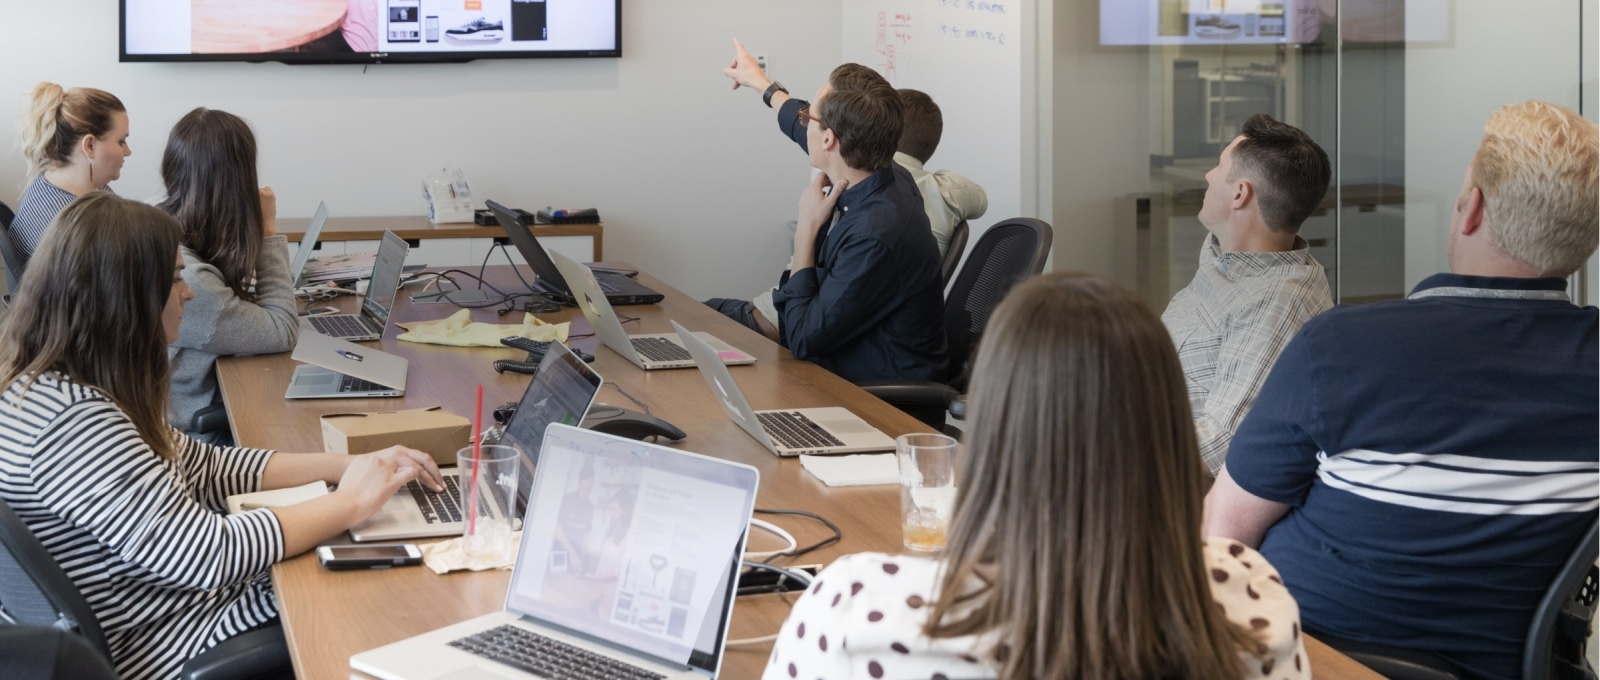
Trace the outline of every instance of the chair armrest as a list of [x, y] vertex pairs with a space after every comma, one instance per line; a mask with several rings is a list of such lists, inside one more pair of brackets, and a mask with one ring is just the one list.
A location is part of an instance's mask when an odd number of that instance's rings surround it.
[[196, 411], [191, 418], [190, 432], [205, 433], [226, 430], [228, 426], [228, 419], [225, 405], [219, 402]]
[[243, 680], [261, 677], [279, 677], [272, 671], [287, 671], [292, 665], [282, 626], [271, 626], [246, 632], [228, 639], [188, 661], [183, 667], [181, 673], [182, 680]]
[[967, 399], [965, 395], [962, 395], [951, 401], [948, 408], [949, 415], [957, 420], [965, 420], [966, 402]]
[[948, 408], [952, 401], [960, 397], [961, 393], [947, 384], [932, 382], [906, 382], [866, 382], [859, 386], [868, 393], [898, 407], [908, 406], [915, 407], [936, 407], [942, 410]]
[[1458, 680], [1461, 676], [1451, 663], [1431, 653], [1368, 642], [1351, 641], [1318, 633], [1314, 635], [1318, 640], [1385, 677], [1395, 680]]

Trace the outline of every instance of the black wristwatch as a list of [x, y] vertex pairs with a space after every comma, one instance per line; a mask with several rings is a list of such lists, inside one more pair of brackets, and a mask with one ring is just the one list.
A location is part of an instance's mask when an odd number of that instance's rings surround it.
[[789, 94], [789, 91], [778, 82], [774, 80], [763, 93], [763, 102], [770, 108], [772, 107], [771, 100], [774, 94], [779, 91]]

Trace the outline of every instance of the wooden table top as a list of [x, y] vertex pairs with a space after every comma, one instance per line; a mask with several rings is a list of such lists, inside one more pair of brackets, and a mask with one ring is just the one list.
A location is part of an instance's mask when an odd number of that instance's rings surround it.
[[[319, 241], [343, 241], [380, 240], [384, 230], [392, 231], [402, 238], [409, 240], [469, 238], [507, 238], [500, 226], [484, 226], [473, 223], [455, 223], [433, 224], [425, 216], [330, 217], [326, 222]], [[587, 236], [592, 238], [593, 246], [592, 261], [603, 260], [603, 225], [599, 223], [561, 225], [534, 225], [532, 231], [536, 238], [567, 236]], [[286, 237], [289, 242], [300, 243], [310, 222], [308, 217], [277, 220], [276, 232]]]
[[[502, 608], [510, 571], [436, 575], [425, 568], [348, 572], [328, 572], [309, 553], [275, 565], [273, 575], [281, 614], [299, 678], [367, 677], [348, 669], [351, 655]], [[675, 447], [755, 466], [762, 476], [756, 507], [811, 510], [840, 525], [844, 540], [796, 560], [793, 564], [826, 564], [841, 555], [865, 551], [901, 552], [898, 490], [891, 486], [830, 489], [804, 471], [797, 459], [776, 458], [727, 418], [696, 369], [643, 372], [590, 337], [574, 337], [571, 344], [596, 355], [594, 367], [607, 381], [597, 401], [644, 411], [614, 386], [643, 401], [651, 413], [672, 422], [690, 435]], [[519, 399], [530, 379], [525, 375], [493, 373], [492, 360], [522, 357], [512, 349], [440, 347], [397, 342], [392, 327], [381, 343], [384, 350], [406, 357], [411, 364], [406, 396], [397, 399], [285, 401], [282, 397], [295, 364], [287, 354], [220, 359], [217, 376], [240, 444], [293, 451], [323, 451], [318, 416], [325, 414], [441, 406], [469, 416], [477, 383], [484, 383], [486, 406]], [[758, 358], [757, 364], [731, 368], [753, 408], [845, 406], [890, 436], [929, 428], [814, 364], [793, 359], [789, 352], [648, 275], [640, 274], [641, 282], [667, 295], [660, 305], [618, 307], [630, 333], [671, 332], [669, 318], [694, 331], [706, 331]], [[730, 628], [730, 640], [775, 633], [787, 615], [792, 595], [740, 598]], [[1379, 678], [1339, 653], [1308, 641], [1313, 668], [1320, 678]], [[754, 678], [760, 675], [772, 646], [768, 644], [728, 649], [721, 677]], [[457, 311], [450, 305], [411, 305], [408, 292], [394, 310], [395, 321], [437, 320]], [[801, 518], [768, 516], [804, 545], [828, 537], [827, 528]], [[573, 320], [573, 336], [591, 333], [587, 323], [574, 309], [540, 317], [550, 321]], [[751, 533], [751, 551], [782, 547], [764, 532]], [[475, 309], [474, 320], [509, 324], [521, 320]], [[508, 266], [490, 267], [491, 283], [515, 281]]]
[[260, 53], [284, 50], [308, 43], [340, 29], [346, 17], [347, 0], [273, 0], [269, 2], [258, 0], [191, 0], [191, 44], [193, 53]]

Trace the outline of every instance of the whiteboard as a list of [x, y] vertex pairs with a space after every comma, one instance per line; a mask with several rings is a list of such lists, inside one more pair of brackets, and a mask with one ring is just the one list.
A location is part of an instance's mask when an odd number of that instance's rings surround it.
[[927, 165], [928, 170], [947, 170], [968, 177], [986, 190], [990, 205], [983, 218], [971, 221], [972, 245], [984, 228], [1000, 220], [1027, 215], [1023, 207], [1023, 143], [1024, 43], [1031, 42], [1023, 34], [1024, 2], [963, 0], [843, 0], [842, 60], [873, 67], [896, 87], [925, 91], [941, 109], [944, 125], [941, 143]]

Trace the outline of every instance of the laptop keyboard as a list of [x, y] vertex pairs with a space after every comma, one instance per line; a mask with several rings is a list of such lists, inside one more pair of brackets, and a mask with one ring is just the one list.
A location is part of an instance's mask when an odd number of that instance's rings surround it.
[[596, 280], [602, 292], [608, 294], [612, 294], [620, 292], [620, 287], [604, 279], [597, 276]]
[[757, 412], [757, 418], [765, 432], [781, 446], [790, 449], [816, 449], [844, 446], [843, 442], [834, 437], [820, 426], [799, 412]]
[[505, 625], [447, 643], [452, 647], [553, 680], [623, 679], [628, 680], [664, 680], [666, 676], [645, 670], [514, 626]]
[[660, 337], [644, 337], [640, 338], [630, 338], [631, 343], [636, 351], [648, 360], [664, 362], [681, 361], [692, 361], [692, 356], [686, 349], [671, 341]]
[[444, 477], [445, 491], [436, 493], [425, 488], [417, 481], [408, 482], [405, 488], [412, 496], [428, 524], [441, 523], [463, 522], [463, 515], [456, 501], [460, 496], [458, 477], [454, 475], [446, 475]]
[[385, 391], [393, 389], [386, 386], [352, 376], [341, 374], [341, 380], [339, 388], [340, 393]]
[[375, 334], [369, 326], [361, 317], [349, 315], [339, 315], [335, 316], [309, 317], [312, 327], [320, 334], [341, 338], [367, 337]]

